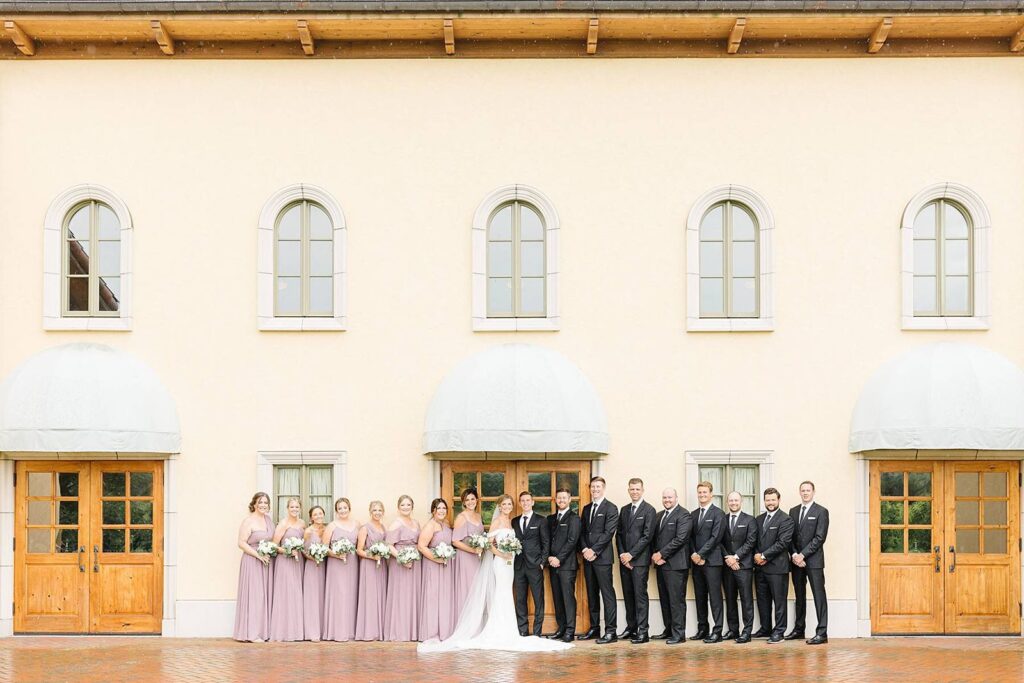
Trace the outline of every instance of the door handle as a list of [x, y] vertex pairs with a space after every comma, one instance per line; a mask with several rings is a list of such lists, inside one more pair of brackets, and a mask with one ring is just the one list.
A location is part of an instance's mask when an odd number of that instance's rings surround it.
[[99, 570], [98, 555], [99, 550], [98, 545], [94, 545], [93, 552], [94, 555], [93, 572], [98, 574]]
[[935, 554], [935, 566], [934, 570], [936, 574], [941, 572], [940, 566], [941, 556], [941, 546], [936, 545], [933, 550]]
[[86, 550], [84, 546], [80, 546], [78, 552], [78, 560], [79, 568], [80, 572], [84, 573], [86, 571], [83, 560], [84, 560], [83, 556]]
[[949, 568], [949, 573], [954, 573], [956, 568], [956, 555], [955, 546], [949, 545], [949, 551], [952, 556], [952, 560], [951, 564]]

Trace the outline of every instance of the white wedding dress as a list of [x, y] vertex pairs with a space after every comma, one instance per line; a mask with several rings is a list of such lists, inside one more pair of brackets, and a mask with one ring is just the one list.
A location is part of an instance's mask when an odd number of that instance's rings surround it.
[[[513, 567], [504, 559], [487, 552], [481, 557], [481, 566], [472, 585], [461, 615], [453, 634], [445, 641], [432, 640], [420, 643], [417, 648], [418, 653], [433, 653], [463, 650], [494, 650], [532, 652], [562, 651], [571, 648], [572, 644], [549, 640], [534, 636], [522, 637], [519, 633], [512, 590], [514, 573]], [[516, 535], [514, 530], [505, 528], [487, 533], [490, 539]]]

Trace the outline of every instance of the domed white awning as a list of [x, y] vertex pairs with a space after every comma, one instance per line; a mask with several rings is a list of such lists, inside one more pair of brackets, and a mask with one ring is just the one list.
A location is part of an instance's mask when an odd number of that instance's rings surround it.
[[424, 452], [487, 452], [543, 453], [565, 452], [604, 454], [608, 452], [607, 418], [596, 392], [581, 370], [557, 352], [541, 347], [522, 344], [507, 344], [478, 353], [460, 363], [442, 382], [429, 405], [424, 432]]
[[853, 413], [849, 438], [850, 453], [875, 450], [921, 449], [1024, 450], [1024, 371], [1000, 354], [974, 345], [944, 342], [924, 346], [897, 357], [881, 367], [863, 389]]
[[81, 452], [178, 453], [180, 449], [180, 428], [174, 401], [152, 369], [133, 356], [100, 344], [74, 343], [47, 349], [31, 357], [11, 372], [0, 385], [0, 452]]

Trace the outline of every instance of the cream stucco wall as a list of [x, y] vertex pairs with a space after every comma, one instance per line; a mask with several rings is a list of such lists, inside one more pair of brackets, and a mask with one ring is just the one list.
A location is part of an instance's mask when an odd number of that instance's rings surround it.
[[[257, 450], [342, 450], [348, 453], [348, 491], [360, 513], [370, 499], [412, 493], [422, 509], [432, 487], [419, 445], [427, 402], [446, 370], [475, 350], [514, 339], [554, 347], [581, 366], [604, 399], [613, 449], [604, 466], [612, 500], [623, 503], [628, 476], [646, 478], [652, 503], [663, 485], [693, 488], [683, 475], [685, 450], [772, 450], [784, 507], [794, 504], [799, 480], [817, 480], [820, 501], [833, 511], [828, 561], [830, 598], [855, 598], [853, 549], [855, 460], [846, 450], [848, 420], [860, 387], [876, 366], [902, 350], [941, 338], [981, 343], [1024, 365], [1024, 230], [1024, 62], [1018, 59], [380, 61], [21, 61], [0, 63], [0, 374], [45, 346], [86, 339], [130, 350], [154, 367], [177, 400], [182, 426], [178, 592], [179, 600], [233, 600], [237, 573], [236, 529], [255, 484]], [[105, 184], [128, 204], [135, 223], [135, 324], [131, 333], [43, 332], [41, 322], [42, 218], [53, 196], [79, 182]], [[947, 179], [965, 184], [984, 197], [993, 218], [991, 329], [984, 332], [901, 332], [899, 219], [906, 202], [924, 186]], [[271, 193], [294, 182], [313, 182], [335, 194], [348, 222], [349, 330], [342, 333], [277, 333], [256, 331], [256, 218]], [[552, 333], [473, 333], [470, 328], [470, 220], [479, 201], [496, 186], [527, 182], [550, 196], [561, 216], [561, 331]], [[693, 200], [714, 185], [748, 185], [766, 198], [775, 214], [776, 330], [770, 333], [686, 333], [684, 223]]]

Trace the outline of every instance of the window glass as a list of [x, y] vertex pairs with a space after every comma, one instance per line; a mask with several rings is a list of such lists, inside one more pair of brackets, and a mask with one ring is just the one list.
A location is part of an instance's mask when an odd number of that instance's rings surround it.
[[701, 220], [699, 231], [700, 315], [704, 317], [758, 317], [759, 246], [758, 227], [752, 212], [744, 206], [732, 201], [724, 201], [710, 208]]
[[535, 207], [520, 201], [513, 201], [501, 207], [492, 214], [487, 227], [487, 316], [492, 317], [543, 317], [546, 311], [546, 239], [544, 222]]
[[63, 304], [63, 314], [67, 316], [116, 316], [120, 308], [121, 284], [121, 226], [114, 211], [105, 204], [90, 200], [74, 208], [65, 219], [62, 262], [64, 282], [62, 290]]
[[914, 316], [968, 316], [972, 314], [971, 298], [972, 294], [972, 243], [969, 219], [961, 207], [945, 199], [939, 199], [924, 206], [915, 219], [913, 230], [914, 293]]
[[333, 250], [333, 225], [327, 212], [318, 204], [304, 200], [286, 207], [278, 217], [275, 233], [275, 314], [279, 316], [330, 316], [333, 312], [333, 277], [334, 273]]

